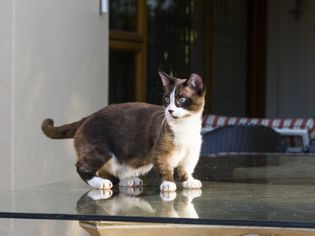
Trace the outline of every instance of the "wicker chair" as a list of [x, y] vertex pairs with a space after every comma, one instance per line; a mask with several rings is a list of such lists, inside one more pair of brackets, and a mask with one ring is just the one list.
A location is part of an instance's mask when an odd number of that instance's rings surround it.
[[203, 143], [201, 151], [201, 155], [212, 155], [222, 153], [254, 153], [278, 153], [285, 152], [285, 148], [281, 140], [280, 134], [268, 127], [260, 125], [229, 125], [220, 127], [204, 134], [203, 135]]

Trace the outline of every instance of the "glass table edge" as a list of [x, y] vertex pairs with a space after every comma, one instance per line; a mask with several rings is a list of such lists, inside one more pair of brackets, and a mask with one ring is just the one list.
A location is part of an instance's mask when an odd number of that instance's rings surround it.
[[75, 221], [94, 221], [119, 222], [142, 223], [150, 223], [173, 224], [198, 225], [221, 226], [235, 226], [258, 227], [271, 227], [292, 228], [296, 228], [315, 229], [315, 222], [307, 222], [285, 221], [252, 220], [218, 219], [180, 218], [158, 217], [128, 216], [93, 215], [86, 215], [66, 214], [44, 213], [32, 213], [10, 212], [0, 212], [0, 219], [20, 219], [43, 220], [52, 220]]

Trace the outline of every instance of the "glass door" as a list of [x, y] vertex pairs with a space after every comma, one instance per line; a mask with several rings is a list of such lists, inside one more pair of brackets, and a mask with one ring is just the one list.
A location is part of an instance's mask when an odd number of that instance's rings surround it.
[[250, 116], [263, 117], [264, 113], [265, 87], [265, 43], [264, 39], [265, 31], [266, 0], [256, 1], [241, 0], [237, 1], [229, 0], [111, 0], [110, 5], [110, 85], [109, 102], [114, 103], [132, 101], [145, 101], [156, 104], [161, 104], [161, 97], [163, 90], [158, 74], [158, 68], [175, 76], [187, 78], [192, 73], [199, 73], [204, 80], [207, 87], [207, 91], [205, 112], [231, 116]]

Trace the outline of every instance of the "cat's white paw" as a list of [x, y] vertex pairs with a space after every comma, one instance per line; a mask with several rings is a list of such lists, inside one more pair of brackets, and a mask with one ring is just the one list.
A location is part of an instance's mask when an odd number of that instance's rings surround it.
[[140, 178], [136, 177], [132, 177], [134, 178], [122, 179], [120, 180], [119, 185], [120, 186], [127, 187], [136, 186], [140, 186], [144, 183], [143, 182]]
[[110, 180], [99, 177], [96, 176], [86, 182], [93, 188], [96, 189], [111, 189], [113, 186], [112, 182]]
[[176, 191], [176, 187], [177, 188], [175, 183], [174, 182], [164, 181], [160, 186], [160, 191], [163, 192], [171, 192]]
[[162, 192], [161, 191], [160, 196], [163, 201], [172, 201], [176, 198], [177, 194], [175, 191], [171, 191], [173, 192]]
[[110, 198], [112, 196], [113, 192], [111, 189], [105, 189], [101, 190], [92, 190], [88, 192], [88, 196], [94, 200], [96, 201], [99, 200], [104, 200]]
[[198, 189], [202, 187], [202, 185], [201, 181], [200, 181], [196, 179], [189, 179], [189, 180], [182, 182], [182, 186], [183, 188], [192, 189]]

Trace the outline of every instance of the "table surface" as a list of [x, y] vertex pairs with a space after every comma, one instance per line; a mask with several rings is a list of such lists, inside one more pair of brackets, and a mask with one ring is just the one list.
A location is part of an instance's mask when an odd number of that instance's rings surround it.
[[238, 155], [234, 154], [209, 157], [202, 157], [196, 170], [196, 175], [202, 180], [203, 186], [201, 190], [189, 190], [180, 188], [174, 193], [160, 194], [157, 180], [153, 178], [147, 180], [142, 188], [122, 188], [114, 187], [113, 191], [91, 190], [79, 177], [75, 180], [7, 192], [0, 193], [0, 218], [7, 218], [46, 219], [63, 220], [148, 222], [188, 224], [230, 225], [251, 226], [269, 226], [315, 228], [315, 155], [254, 154]]

